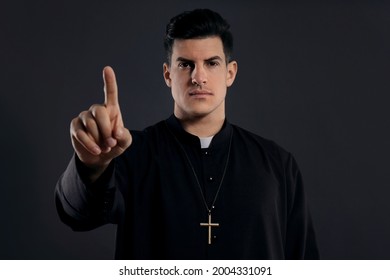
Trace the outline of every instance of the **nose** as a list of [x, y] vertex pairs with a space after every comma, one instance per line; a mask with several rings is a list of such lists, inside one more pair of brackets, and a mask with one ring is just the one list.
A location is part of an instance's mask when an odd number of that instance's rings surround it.
[[200, 86], [205, 85], [207, 82], [207, 74], [203, 66], [195, 66], [191, 74], [191, 80], [192, 84]]

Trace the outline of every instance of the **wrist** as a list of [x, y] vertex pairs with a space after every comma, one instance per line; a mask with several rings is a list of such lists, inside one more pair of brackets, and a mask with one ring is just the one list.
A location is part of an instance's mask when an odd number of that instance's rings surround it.
[[85, 183], [89, 184], [93, 183], [98, 180], [107, 169], [110, 165], [111, 161], [106, 162], [102, 164], [101, 163], [97, 164], [95, 164], [87, 163], [81, 160], [76, 153], [75, 159], [76, 157], [76, 165], [81, 178]]

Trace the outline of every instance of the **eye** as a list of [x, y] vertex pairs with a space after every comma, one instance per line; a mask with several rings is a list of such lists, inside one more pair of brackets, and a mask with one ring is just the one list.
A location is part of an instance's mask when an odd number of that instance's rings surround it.
[[189, 62], [180, 62], [178, 66], [179, 68], [184, 69], [191, 69], [193, 68], [193, 64]]
[[214, 67], [219, 66], [219, 62], [218, 61], [210, 60], [212, 61], [208, 61], [208, 65], [211, 67]]

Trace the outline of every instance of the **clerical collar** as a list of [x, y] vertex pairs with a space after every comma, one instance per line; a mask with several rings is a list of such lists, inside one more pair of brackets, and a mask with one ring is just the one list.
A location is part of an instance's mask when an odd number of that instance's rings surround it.
[[209, 136], [211, 137], [199, 137], [200, 143], [202, 149], [209, 148], [209, 147], [214, 136]]
[[[166, 121], [167, 124], [172, 131], [181, 142], [184, 143], [190, 144], [191, 146], [195, 146], [201, 148], [199, 137], [191, 134], [184, 130], [181, 124], [179, 119], [178, 119], [172, 114]], [[232, 125], [225, 119], [224, 123], [221, 129], [213, 138], [210, 145], [210, 148], [221, 147], [225, 146], [229, 139], [232, 129]]]

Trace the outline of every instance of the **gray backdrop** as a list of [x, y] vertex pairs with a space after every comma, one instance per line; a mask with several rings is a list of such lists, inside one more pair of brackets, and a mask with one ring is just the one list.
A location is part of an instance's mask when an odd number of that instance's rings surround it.
[[390, 259], [389, 150], [389, 89], [390, 5], [383, 1], [318, 2], [236, 1], [101, 1], [2, 1], [0, 7], [0, 81], [1, 91], [0, 130], [1, 165], [0, 170], [0, 259], [109, 259], [113, 257], [116, 226], [108, 225], [87, 233], [74, 233], [59, 221], [54, 205], [53, 192], [56, 181], [73, 154], [69, 138], [69, 124], [71, 119], [94, 103], [103, 102], [101, 71], [105, 65], [112, 65], [117, 72], [122, 110], [127, 128], [140, 129], [169, 116], [173, 109], [170, 93], [162, 78], [162, 65], [164, 58], [162, 39], [166, 23], [174, 14], [200, 6], [218, 10], [231, 24], [235, 39], [235, 57], [239, 64], [238, 77], [227, 98], [227, 113], [230, 121], [263, 136], [274, 140], [294, 154], [302, 168], [323, 259]]

